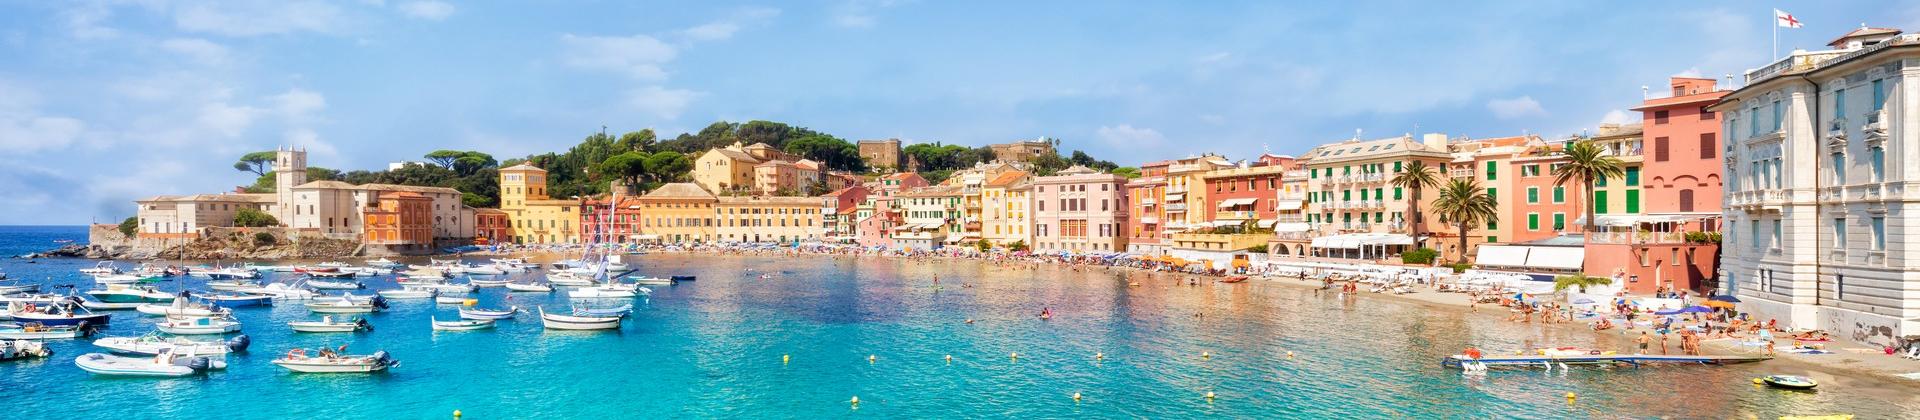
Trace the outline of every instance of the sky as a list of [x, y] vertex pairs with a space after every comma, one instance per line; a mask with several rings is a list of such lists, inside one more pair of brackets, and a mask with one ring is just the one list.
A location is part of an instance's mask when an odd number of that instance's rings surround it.
[[439, 149], [479, 150], [504, 158], [565, 149], [603, 126], [615, 133], [653, 128], [664, 137], [699, 129], [714, 121], [780, 120], [853, 140], [879, 138], [978, 145], [1046, 136], [1123, 165], [1211, 152], [1244, 159], [1263, 152], [1298, 153], [1326, 142], [1426, 132], [1472, 137], [1575, 134], [1604, 122], [1633, 122], [1643, 85], [1659, 92], [1670, 75], [1733, 76], [1770, 62], [1772, 7], [1791, 11], [1806, 27], [1779, 30], [1780, 50], [1814, 49], [1858, 25], [1920, 29], [1920, 4], [1864, 1], [1818, 2], [1693, 1], [1548, 2], [1102, 2], [846, 0], [752, 2], [351, 0], [343, 1], [0, 0], [0, 201], [0, 225], [113, 223], [134, 213], [133, 199], [156, 195], [221, 192], [253, 180], [230, 166], [243, 153], [290, 145], [307, 148], [311, 165], [340, 169], [377, 169]]

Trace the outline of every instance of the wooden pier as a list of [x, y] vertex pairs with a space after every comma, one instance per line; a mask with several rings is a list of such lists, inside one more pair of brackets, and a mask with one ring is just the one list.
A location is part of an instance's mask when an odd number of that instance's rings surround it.
[[1550, 368], [1554, 365], [1624, 365], [1636, 367], [1648, 364], [1678, 364], [1719, 365], [1758, 362], [1771, 359], [1771, 357], [1753, 356], [1713, 356], [1667, 355], [1605, 354], [1597, 355], [1576, 355], [1554, 356], [1540, 355], [1524, 356], [1504, 356], [1492, 355], [1482, 357], [1476, 360], [1463, 355], [1449, 356], [1441, 361], [1442, 367], [1461, 368], [1465, 362], [1477, 362], [1489, 367], [1509, 367], [1524, 368], [1531, 367]]

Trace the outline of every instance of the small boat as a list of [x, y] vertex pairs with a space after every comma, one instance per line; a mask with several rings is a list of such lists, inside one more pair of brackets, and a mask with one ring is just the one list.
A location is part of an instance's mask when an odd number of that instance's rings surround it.
[[[0, 284], [0, 295], [18, 294], [25, 293], [37, 293], [40, 289], [38, 284], [23, 284], [15, 283], [13, 284]], [[4, 273], [0, 273], [0, 279], [4, 279]]]
[[323, 296], [313, 289], [293, 285], [278, 283], [273, 283], [260, 287], [236, 290], [244, 293], [260, 295], [267, 295], [280, 300], [310, 300]]
[[350, 294], [340, 296], [321, 299], [305, 304], [308, 310], [315, 313], [370, 313], [379, 311], [387, 308], [384, 298], [377, 296], [367, 300], [357, 299]]
[[439, 295], [434, 298], [437, 305], [438, 304], [465, 305], [471, 305], [478, 302], [476, 300], [466, 295], [454, 294], [449, 294], [447, 295]]
[[554, 290], [551, 286], [543, 284], [533, 283], [515, 283], [509, 282], [504, 285], [510, 292], [545, 292], [549, 293]]
[[109, 325], [111, 314], [95, 313], [81, 305], [79, 297], [68, 297], [50, 304], [38, 305], [31, 303], [9, 302], [7, 315], [17, 321], [24, 323], [37, 323], [47, 326], [84, 325], [97, 326]]
[[1777, 388], [1803, 390], [1812, 389], [1818, 385], [1817, 381], [1807, 377], [1791, 375], [1771, 375], [1764, 377], [1755, 379], [1755, 383], [1763, 383], [1766, 385]]
[[543, 307], [539, 309], [544, 328], [556, 330], [602, 330], [619, 329], [622, 316], [598, 316], [582, 314], [568, 315], [553, 314], [545, 312]]
[[36, 341], [15, 339], [11, 340], [0, 341], [0, 361], [5, 361], [30, 358], [47, 357], [53, 353], [44, 343]]
[[148, 305], [151, 303], [133, 302], [103, 302], [87, 300], [82, 302], [82, 306], [88, 309], [97, 311], [104, 310], [132, 310], [144, 305]]
[[293, 269], [293, 272], [310, 274], [317, 273], [337, 273], [342, 270], [338, 267], [314, 266], [308, 266], [304, 267], [297, 267]]
[[511, 307], [505, 310], [491, 310], [476, 308], [464, 307], [459, 309], [460, 318], [471, 320], [492, 320], [509, 319], [514, 317], [518, 311], [518, 307]]
[[322, 321], [294, 321], [286, 323], [296, 332], [319, 333], [330, 333], [372, 331], [373, 327], [364, 319], [359, 319], [349, 322], [336, 321], [330, 316], [323, 316]]
[[590, 275], [581, 275], [565, 272], [559, 272], [557, 273], [549, 274], [546, 278], [550, 284], [558, 286], [589, 286], [595, 283]]
[[111, 275], [102, 275], [94, 277], [95, 284], [105, 284], [109, 285], [118, 284], [127, 284], [158, 281], [159, 277], [146, 277], [135, 275], [117, 274]]
[[469, 284], [479, 288], [500, 287], [505, 286], [509, 281], [505, 279], [481, 279], [475, 278], [469, 280]]
[[670, 277], [673, 281], [677, 282], [688, 281], [695, 281], [697, 277], [690, 275], [676, 275]]
[[92, 325], [78, 325], [48, 326], [35, 323], [16, 324], [10, 323], [0, 323], [0, 339], [20, 339], [35, 340], [84, 338], [92, 335], [96, 330]]
[[639, 276], [629, 277], [634, 280], [634, 284], [643, 285], [671, 285], [675, 282], [672, 279], [666, 278]]
[[32, 303], [38, 305], [50, 304], [67, 299], [71, 296], [59, 294], [22, 294], [14, 295], [0, 296], [0, 303], [11, 303], [15, 302], [24, 303]]
[[102, 289], [89, 290], [84, 293], [102, 302], [111, 303], [163, 303], [170, 302], [176, 294], [161, 291], [152, 287], [121, 285], [108, 285]]
[[130, 357], [116, 356], [100, 353], [87, 353], [76, 358], [75, 363], [79, 368], [93, 374], [107, 376], [181, 377], [205, 372], [211, 369], [223, 368], [225, 363], [205, 356], [177, 356], [169, 351], [152, 357]]
[[429, 269], [419, 269], [407, 271], [404, 276], [396, 281], [405, 283], [411, 280], [444, 280], [448, 278], [447, 273], [441, 270], [428, 268]]
[[331, 272], [310, 272], [306, 274], [315, 279], [326, 278], [353, 278], [361, 275], [361, 272], [356, 269], [348, 269], [344, 270]]
[[209, 279], [216, 280], [256, 279], [261, 277], [259, 271], [247, 269], [231, 267], [221, 268], [206, 271], [201, 271], [197, 272]]
[[1222, 283], [1238, 283], [1243, 282], [1249, 279], [1249, 277], [1245, 275], [1232, 275], [1234, 276], [1229, 276], [1220, 281]]
[[141, 313], [156, 316], [183, 317], [206, 317], [223, 316], [230, 313], [228, 309], [214, 307], [204, 304], [190, 302], [184, 297], [176, 297], [172, 303], [167, 305], [155, 304], [142, 304], [135, 309]]
[[240, 291], [253, 288], [257, 288], [263, 286], [259, 282], [240, 279], [227, 279], [225, 280], [212, 280], [205, 282], [206, 286], [217, 291]]
[[365, 261], [365, 264], [370, 267], [387, 268], [393, 268], [405, 265], [383, 257], [373, 260]]
[[437, 290], [413, 285], [407, 285], [399, 289], [378, 291], [377, 294], [388, 299], [427, 299], [435, 297], [438, 293]]
[[317, 278], [305, 282], [310, 287], [321, 290], [352, 290], [363, 289], [366, 287], [359, 282], [349, 281], [342, 281], [338, 282], [334, 281], [320, 280]]
[[470, 275], [501, 275], [506, 274], [506, 271], [496, 267], [490, 266], [461, 266], [457, 268], [458, 272]]
[[80, 273], [94, 276], [118, 274], [122, 272], [121, 268], [117, 265], [110, 261], [100, 261], [93, 267], [78, 270]]
[[246, 334], [238, 335], [226, 340], [194, 340], [178, 337], [168, 337], [157, 334], [149, 334], [138, 337], [107, 337], [92, 342], [95, 346], [105, 348], [117, 353], [130, 354], [157, 355], [164, 352], [170, 351], [176, 354], [193, 354], [216, 355], [245, 351], [250, 344], [250, 339]]
[[166, 321], [156, 324], [156, 329], [162, 332], [177, 335], [199, 335], [222, 334], [237, 332], [241, 330], [241, 323], [229, 316], [219, 316], [217, 317], [170, 317]]
[[398, 365], [398, 361], [394, 360], [383, 350], [370, 355], [337, 355], [327, 350], [322, 350], [319, 354], [310, 356], [302, 349], [294, 349], [283, 357], [271, 362], [292, 371], [302, 373], [366, 373], [382, 371]]
[[467, 331], [491, 328], [495, 327], [495, 321], [490, 319], [476, 320], [466, 320], [440, 321], [435, 318], [430, 318], [432, 323], [432, 330], [437, 331]]
[[583, 287], [568, 291], [568, 297], [575, 299], [623, 299], [636, 297], [638, 294], [630, 290], [623, 290], [617, 287], [603, 286], [592, 286], [588, 287]]
[[251, 307], [258, 306], [271, 306], [273, 297], [265, 295], [237, 294], [216, 294], [217, 295], [200, 296], [210, 307], [225, 308]]

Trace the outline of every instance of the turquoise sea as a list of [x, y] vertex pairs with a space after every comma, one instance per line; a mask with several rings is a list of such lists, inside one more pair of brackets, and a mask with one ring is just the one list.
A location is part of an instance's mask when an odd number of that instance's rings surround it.
[[[1125, 273], [1063, 267], [1015, 268], [968, 262], [842, 257], [703, 256], [658, 254], [638, 257], [641, 274], [696, 276], [699, 280], [658, 288], [618, 333], [544, 332], [533, 315], [503, 323], [494, 331], [433, 333], [428, 317], [454, 318], [453, 306], [406, 300], [370, 317], [377, 330], [358, 334], [292, 334], [284, 322], [315, 317], [296, 304], [236, 311], [254, 342], [252, 352], [230, 357], [227, 370], [184, 379], [102, 379], [74, 367], [72, 357], [97, 350], [86, 340], [56, 341], [54, 358], [0, 364], [0, 400], [10, 418], [446, 418], [459, 409], [468, 418], [964, 418], [1616, 418], [1709, 418], [1850, 413], [1867, 418], [1909, 417], [1920, 410], [1914, 387], [1839, 376], [1784, 363], [1635, 369], [1577, 368], [1570, 372], [1498, 371], [1478, 378], [1438, 366], [1438, 360], [1471, 344], [1490, 349], [1513, 349], [1531, 343], [1626, 349], [1627, 339], [1502, 322], [1498, 316], [1368, 296], [1346, 299], [1279, 284], [1180, 286], [1180, 277], [1133, 275], [1140, 287], [1129, 287]], [[267, 362], [291, 348], [343, 345], [356, 353], [387, 350], [403, 363], [389, 373], [366, 375], [294, 375]], [[86, 260], [25, 260], [0, 258], [0, 271], [30, 281], [91, 286], [76, 270], [94, 264]], [[81, 227], [0, 227], [0, 255], [50, 249], [55, 239], [85, 240]], [[1825, 382], [1818, 392], [1794, 392], [1754, 387], [1750, 378], [1767, 373], [1809, 374]], [[564, 298], [484, 289], [481, 307], [564, 305]], [[122, 310], [104, 335], [138, 335], [152, 330], [152, 319]], [[198, 289], [198, 279], [161, 282], [163, 290]], [[391, 278], [373, 278], [369, 287], [392, 287]], [[1035, 317], [1044, 307], [1054, 310], [1050, 321]]]

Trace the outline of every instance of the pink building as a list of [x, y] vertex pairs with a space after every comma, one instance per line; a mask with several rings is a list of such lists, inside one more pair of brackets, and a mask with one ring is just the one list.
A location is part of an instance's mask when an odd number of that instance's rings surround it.
[[1159, 161], [1140, 165], [1141, 176], [1128, 182], [1126, 186], [1129, 195], [1130, 215], [1127, 231], [1128, 250], [1135, 253], [1154, 254], [1164, 251], [1166, 231], [1164, 227], [1165, 205], [1164, 201], [1167, 184], [1167, 170], [1172, 161]]
[[1128, 238], [1125, 231], [1128, 223], [1127, 179], [1122, 176], [1097, 172], [1085, 167], [1076, 165], [1051, 176], [1035, 178], [1033, 182], [1034, 212], [1034, 250], [1040, 252], [1069, 251], [1079, 253], [1113, 253], [1127, 251]]
[[1603, 226], [1588, 235], [1586, 274], [1613, 277], [1631, 293], [1650, 293], [1665, 290], [1711, 291], [1715, 285], [1709, 284], [1718, 268], [1719, 244], [1706, 241], [1688, 241], [1685, 233], [1718, 231], [1722, 199], [1720, 123], [1717, 113], [1705, 110], [1730, 92], [1717, 90], [1713, 79], [1672, 77], [1670, 91], [1646, 100], [1634, 109], [1643, 113], [1643, 200], [1634, 195], [1627, 195], [1628, 209], [1644, 205], [1644, 215], [1597, 216]]

